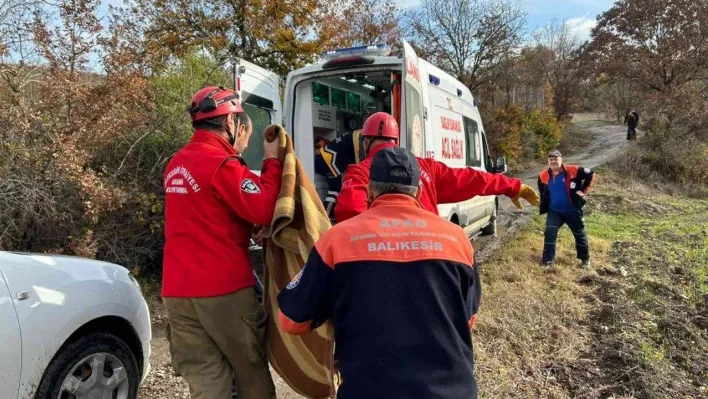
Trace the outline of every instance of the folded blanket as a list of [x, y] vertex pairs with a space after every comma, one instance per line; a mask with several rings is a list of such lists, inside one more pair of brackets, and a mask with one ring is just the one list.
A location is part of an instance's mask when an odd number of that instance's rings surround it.
[[332, 375], [333, 355], [333, 327], [329, 322], [309, 334], [297, 336], [282, 332], [277, 324], [278, 316], [277, 296], [298, 273], [305, 263], [314, 244], [331, 226], [325, 210], [312, 183], [294, 152], [291, 138], [280, 125], [275, 124], [266, 128], [265, 137], [272, 138], [276, 136], [280, 139], [279, 157], [283, 164], [282, 184], [276, 204], [274, 216], [270, 226], [264, 226], [263, 235], [267, 238], [265, 249], [264, 304], [268, 313], [267, 340], [268, 359], [271, 365], [293, 390], [309, 398], [316, 399], [334, 397], [334, 388]]

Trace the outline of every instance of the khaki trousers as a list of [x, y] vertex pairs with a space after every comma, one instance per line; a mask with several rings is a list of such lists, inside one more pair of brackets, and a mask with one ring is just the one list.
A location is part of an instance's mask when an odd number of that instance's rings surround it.
[[234, 375], [239, 394], [239, 399], [275, 399], [275, 390], [269, 370], [266, 355], [265, 334], [267, 313], [258, 301], [254, 289], [246, 288], [231, 294], [214, 297], [194, 298], [164, 297], [163, 301], [166, 307], [170, 324], [169, 337], [172, 362], [176, 372], [184, 377], [189, 384], [191, 399], [231, 399], [232, 375]]

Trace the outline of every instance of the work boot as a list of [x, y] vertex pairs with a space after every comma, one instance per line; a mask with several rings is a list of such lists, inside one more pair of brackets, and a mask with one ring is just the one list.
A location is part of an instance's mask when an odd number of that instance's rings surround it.
[[584, 261], [583, 259], [580, 265], [581, 268], [586, 269], [590, 267], [590, 261], [589, 259], [585, 259]]
[[553, 268], [553, 261], [549, 261], [545, 262], [542, 262], [542, 264], [541, 266], [544, 271], [551, 271]]

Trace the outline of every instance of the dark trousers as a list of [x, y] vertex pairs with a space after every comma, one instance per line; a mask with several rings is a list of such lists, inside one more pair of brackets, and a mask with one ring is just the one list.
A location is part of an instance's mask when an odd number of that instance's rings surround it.
[[627, 136], [627, 140], [636, 140], [636, 125], [628, 125]]
[[586, 234], [584, 228], [584, 224], [580, 211], [576, 210], [569, 212], [559, 212], [548, 209], [544, 239], [543, 262], [549, 262], [554, 260], [555, 256], [556, 244], [558, 232], [561, 226], [565, 223], [571, 230], [575, 238], [576, 250], [578, 259], [585, 260], [589, 259], [589, 246]]

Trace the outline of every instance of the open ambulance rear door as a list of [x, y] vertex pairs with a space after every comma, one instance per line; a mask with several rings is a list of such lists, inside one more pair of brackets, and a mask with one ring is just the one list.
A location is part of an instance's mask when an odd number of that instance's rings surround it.
[[280, 77], [274, 73], [250, 62], [236, 57], [231, 64], [233, 75], [233, 84], [244, 110], [253, 123], [253, 135], [250, 140], [248, 150], [244, 152], [243, 158], [254, 173], [259, 174], [263, 157], [263, 150], [262, 145], [264, 128], [273, 123], [282, 124], [282, 104], [280, 96]]

